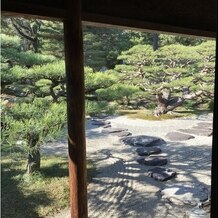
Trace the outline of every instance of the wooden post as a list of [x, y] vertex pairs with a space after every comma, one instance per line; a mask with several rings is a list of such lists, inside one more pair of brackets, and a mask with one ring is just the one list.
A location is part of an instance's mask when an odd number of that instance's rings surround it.
[[71, 218], [88, 218], [87, 203], [86, 162], [85, 128], [85, 118], [84, 89], [84, 80], [83, 57], [83, 41], [82, 34], [81, 11], [81, 0], [67, 0], [67, 6], [68, 12], [67, 17], [64, 21], [64, 28], [65, 50], [66, 73], [67, 85], [67, 101], [68, 123], [68, 141], [69, 163], [69, 174], [70, 190], [71, 212]]
[[[214, 102], [213, 121], [213, 133], [212, 152], [212, 167], [211, 172], [212, 172], [211, 191], [211, 218], [215, 218], [218, 216], [217, 209], [217, 167], [217, 150], [218, 142], [217, 138], [218, 134], [217, 127], [217, 123], [218, 115], [217, 117], [218, 109], [218, 84], [217, 65], [217, 55], [216, 56], [215, 77], [215, 85]], [[218, 41], [216, 38], [216, 53], [217, 53], [218, 45]]]

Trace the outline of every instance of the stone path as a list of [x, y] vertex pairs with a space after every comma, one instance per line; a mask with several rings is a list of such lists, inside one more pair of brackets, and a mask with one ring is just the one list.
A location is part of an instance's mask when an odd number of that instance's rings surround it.
[[[176, 186], [190, 186], [196, 188], [203, 187], [207, 190], [209, 189], [211, 180], [211, 148], [212, 136], [194, 135], [194, 138], [184, 141], [167, 140], [167, 133], [191, 128], [199, 123], [211, 123], [212, 116], [207, 117], [200, 119], [183, 119], [160, 121], [131, 120], [125, 117], [111, 117], [105, 121], [110, 122], [111, 128], [123, 128], [134, 135], [144, 135], [160, 137], [166, 141], [166, 144], [161, 146], [162, 153], [158, 154], [161, 157], [169, 159], [166, 167], [176, 172], [177, 176], [170, 180], [163, 182], [157, 181], [149, 176], [149, 170], [151, 167], [136, 163], [138, 155], [134, 146], [128, 146], [121, 142], [120, 137], [103, 131], [103, 126], [92, 125], [91, 120], [87, 120], [87, 129], [86, 133], [87, 139], [87, 158], [93, 160], [97, 167], [97, 174], [88, 187], [88, 205], [90, 218], [128, 218], [171, 218], [176, 217], [180, 218], [185, 217], [191, 217], [190, 212], [193, 208], [192, 204], [182, 205], [177, 205], [163, 197], [161, 191], [167, 188]], [[60, 147], [61, 153], [66, 152], [66, 142], [54, 143], [46, 145], [42, 150], [46, 153], [59, 152], [55, 149]], [[66, 210], [53, 217], [58, 218], [66, 218], [70, 217], [68, 208]], [[208, 212], [204, 217], [208, 217]]]

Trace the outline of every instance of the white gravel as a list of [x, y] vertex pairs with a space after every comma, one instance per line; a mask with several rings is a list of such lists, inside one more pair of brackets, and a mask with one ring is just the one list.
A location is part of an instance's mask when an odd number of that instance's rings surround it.
[[[186, 212], [191, 206], [175, 206], [163, 200], [160, 194], [160, 190], [170, 185], [177, 184], [194, 185], [202, 185], [209, 188], [211, 180], [211, 153], [212, 137], [204, 136], [197, 136], [193, 139], [181, 142], [169, 141], [166, 137], [167, 133], [181, 129], [188, 129], [200, 122], [212, 122], [212, 114], [199, 117], [194, 117], [186, 119], [177, 119], [161, 121], [148, 121], [137, 119], [130, 119], [124, 116], [110, 117], [106, 120], [111, 122], [112, 127], [125, 128], [134, 135], [144, 135], [155, 136], [163, 138], [167, 143], [166, 145], [159, 147], [163, 150], [161, 155], [168, 157], [168, 163], [166, 167], [176, 171], [178, 175], [176, 178], [166, 182], [158, 182], [147, 176], [148, 167], [140, 165], [135, 161], [137, 156], [134, 150], [131, 146], [124, 145], [120, 142], [120, 138], [111, 134], [106, 134], [101, 132], [103, 128], [92, 125], [89, 119], [86, 123], [86, 130], [87, 158], [92, 160], [96, 163], [98, 173], [91, 184], [88, 187], [88, 194], [89, 218], [119, 218], [123, 217], [136, 218], [158, 218], [185, 217]], [[67, 145], [65, 140], [61, 142], [51, 143], [42, 146], [42, 153], [51, 154], [58, 154], [67, 155]], [[53, 217], [58, 218], [70, 218], [69, 209]]]

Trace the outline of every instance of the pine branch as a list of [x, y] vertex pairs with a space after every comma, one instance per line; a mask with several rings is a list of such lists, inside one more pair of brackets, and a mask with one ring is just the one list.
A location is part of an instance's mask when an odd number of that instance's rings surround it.
[[12, 23], [12, 24], [21, 36], [27, 39], [32, 42], [36, 41], [35, 40], [21, 31], [17, 25], [13, 22]]

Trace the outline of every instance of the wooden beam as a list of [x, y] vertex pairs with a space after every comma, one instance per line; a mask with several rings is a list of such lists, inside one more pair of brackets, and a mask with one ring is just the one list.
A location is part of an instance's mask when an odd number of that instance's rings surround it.
[[62, 7], [59, 5], [55, 4], [51, 5], [47, 4], [43, 4], [36, 1], [24, 1], [6, 0], [2, 0], [1, 6], [2, 8], [2, 15], [7, 16], [21, 16], [25, 18], [36, 18], [41, 19], [58, 20], [62, 20], [66, 18], [66, 8], [65, 10], [63, 5]]
[[170, 25], [152, 22], [143, 21], [139, 20], [135, 20], [126, 18], [115, 17], [111, 17], [103, 15], [84, 13], [86, 12], [82, 13], [82, 19], [84, 24], [87, 25], [100, 27], [117, 28], [127, 29], [144, 32], [171, 34], [181, 35], [185, 36], [189, 36], [202, 37], [210, 39], [215, 39], [216, 37], [216, 32], [205, 30], [203, 29], [189, 28], [176, 25]]
[[[170, 0], [125, 0], [125, 2], [122, 0], [82, 0], [82, 20], [85, 21], [100, 24], [107, 24], [130, 28], [135, 28], [138, 30], [153, 30], [168, 33], [174, 33], [216, 38], [216, 26], [217, 10], [216, 0], [178, 0], [174, 1]], [[44, 19], [49, 18], [61, 20], [66, 18], [69, 9], [66, 4], [67, 0], [63, 1], [57, 0], [31, 0], [31, 2], [28, 0], [2, 0], [2, 14], [8, 15], [12, 14], [13, 15], [21, 14], [26, 16], [31, 15]]]
[[86, 166], [86, 156], [85, 133], [85, 112], [84, 81], [83, 58], [83, 49], [82, 26], [81, 21], [80, 0], [68, 0], [68, 19], [64, 20], [65, 57], [66, 66], [67, 86], [67, 99], [68, 121], [68, 139], [69, 161], [69, 170], [71, 211], [71, 218], [87, 218], [87, 188], [86, 177], [87, 173]]

